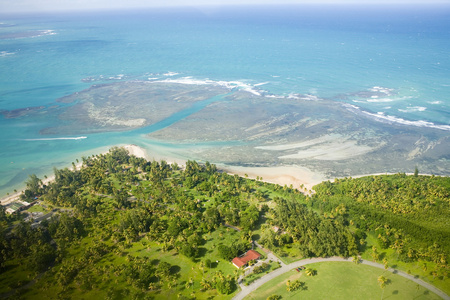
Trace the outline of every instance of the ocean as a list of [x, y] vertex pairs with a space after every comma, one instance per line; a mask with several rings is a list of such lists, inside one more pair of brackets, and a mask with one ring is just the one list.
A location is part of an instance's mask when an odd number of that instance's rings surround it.
[[[227, 87], [237, 87], [255, 94], [286, 98], [301, 94], [305, 97], [326, 99], [346, 104], [383, 124], [388, 122], [423, 128], [432, 128], [440, 132], [450, 132], [450, 4], [413, 6], [258, 6], [151, 9], [143, 10], [14, 15], [0, 15], [0, 142], [0, 197], [21, 188], [29, 174], [51, 175], [53, 167], [63, 167], [84, 156], [102, 152], [112, 145], [129, 143], [145, 146], [153, 143], [143, 135], [145, 130], [121, 130], [106, 132], [63, 134], [41, 134], [45, 128], [56, 128], [62, 124], [61, 113], [75, 103], [56, 102], [59, 98], [83, 91], [94, 85], [108, 84], [129, 81], [158, 81], [187, 84], [217, 84]], [[154, 131], [168, 126], [204, 107], [200, 106], [175, 115], [150, 130]]]

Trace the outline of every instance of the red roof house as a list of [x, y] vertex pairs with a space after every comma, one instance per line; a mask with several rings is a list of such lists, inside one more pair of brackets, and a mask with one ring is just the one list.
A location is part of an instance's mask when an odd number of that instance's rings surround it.
[[249, 261], [253, 260], [257, 260], [261, 255], [257, 252], [253, 250], [250, 250], [240, 257], [235, 257], [232, 261], [232, 262], [237, 268], [241, 268], [241, 267], [246, 265]]

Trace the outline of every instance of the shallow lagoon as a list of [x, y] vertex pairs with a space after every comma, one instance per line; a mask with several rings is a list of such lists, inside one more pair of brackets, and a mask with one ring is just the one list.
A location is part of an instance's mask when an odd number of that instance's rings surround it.
[[[57, 100], [62, 106], [30, 111], [28, 116], [20, 116], [22, 123], [26, 118], [30, 122], [41, 119], [58, 120], [58, 123], [41, 124], [39, 138], [22, 141], [31, 147], [22, 151], [25, 156], [33, 147], [49, 149], [48, 155], [63, 151], [74, 160], [80, 152], [84, 155], [107, 150], [105, 142], [111, 145], [133, 143], [149, 150], [150, 157], [163, 157], [211, 161], [231, 170], [235, 167], [285, 167], [287, 176], [291, 167], [305, 168], [323, 178], [331, 178], [385, 172], [413, 172], [417, 165], [421, 173], [449, 175], [448, 151], [450, 144], [448, 131], [444, 129], [405, 125], [371, 117], [360, 110], [350, 108], [344, 103], [299, 94], [286, 97], [270, 94], [253, 87], [217, 83], [195, 84], [162, 81], [125, 81], [116, 83], [97, 85]], [[71, 153], [74, 142], [78, 147]], [[373, 97], [369, 90], [365, 97]], [[99, 149], [88, 152], [94, 146]], [[59, 165], [68, 165], [62, 160]], [[261, 173], [270, 173], [270, 169]]]

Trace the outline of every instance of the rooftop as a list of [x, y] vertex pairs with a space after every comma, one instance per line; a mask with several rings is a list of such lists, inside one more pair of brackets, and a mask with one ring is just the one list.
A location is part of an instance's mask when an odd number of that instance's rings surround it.
[[247, 264], [249, 261], [258, 259], [261, 255], [257, 252], [253, 250], [248, 250], [243, 256], [239, 257], [235, 257], [232, 261], [232, 262], [235, 266], [239, 268]]

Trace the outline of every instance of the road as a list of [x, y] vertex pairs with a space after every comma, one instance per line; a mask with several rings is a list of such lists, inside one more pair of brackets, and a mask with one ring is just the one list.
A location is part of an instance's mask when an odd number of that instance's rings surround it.
[[[240, 300], [245, 298], [249, 294], [264, 284], [273, 279], [295, 268], [305, 265], [321, 262], [332, 262], [336, 261], [341, 262], [346, 262], [353, 263], [352, 258], [330, 257], [328, 258], [314, 258], [301, 260], [290, 264], [289, 265], [281, 264], [281, 268], [277, 269], [274, 271], [264, 276], [247, 286], [239, 284], [241, 291], [233, 297], [233, 300]], [[449, 296], [437, 288], [432, 285], [401, 271], [391, 268], [386, 269], [391, 272], [411, 280], [436, 294], [446, 300], [450, 300]], [[365, 260], [360, 260], [360, 263], [371, 266], [379, 268], [384, 270], [384, 265], [377, 263]]]

